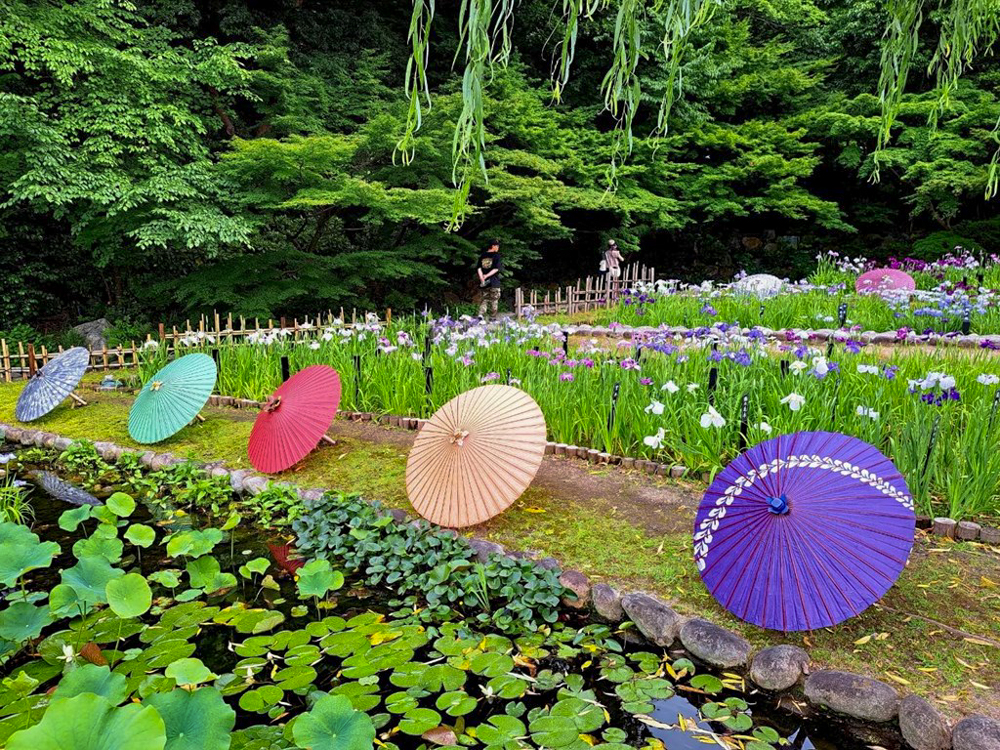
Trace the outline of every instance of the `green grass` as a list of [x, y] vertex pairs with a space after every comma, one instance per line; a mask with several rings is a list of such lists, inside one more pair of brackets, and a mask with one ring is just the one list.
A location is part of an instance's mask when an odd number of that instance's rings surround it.
[[[558, 495], [533, 486], [512, 508], [477, 531], [513, 549], [532, 550], [558, 558], [565, 565], [629, 590], [646, 590], [669, 598], [686, 614], [704, 616], [743, 633], [757, 648], [784, 642], [805, 646], [820, 665], [863, 673], [898, 684], [901, 689], [931, 698], [948, 713], [974, 710], [1000, 717], [1000, 647], [972, 642], [948, 628], [1000, 642], [1000, 550], [976, 544], [945, 542], [920, 535], [908, 568], [881, 604], [837, 627], [805, 634], [784, 635], [760, 630], [736, 620], [717, 605], [701, 583], [691, 559], [690, 535], [686, 530], [664, 535], [652, 533], [623, 508], [601, 513], [593, 509], [610, 507], [600, 499]], [[358, 491], [389, 506], [408, 508], [405, 490], [405, 446], [341, 438], [335, 446], [320, 448], [292, 471], [280, 476], [304, 486]], [[206, 423], [190, 427], [154, 449], [200, 460], [224, 460], [232, 468], [249, 468], [245, 447], [255, 412], [209, 408]], [[71, 437], [110, 441], [140, 449], [127, 435], [126, 421], [131, 395], [87, 392], [91, 406], [74, 410], [65, 405], [31, 426]], [[0, 421], [14, 424], [13, 408], [20, 385], [0, 385]]]

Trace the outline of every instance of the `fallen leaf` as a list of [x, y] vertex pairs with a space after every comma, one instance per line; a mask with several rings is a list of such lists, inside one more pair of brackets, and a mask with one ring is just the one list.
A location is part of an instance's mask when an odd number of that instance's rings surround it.
[[543, 509], [535, 507], [527, 507], [529, 508], [525, 508], [526, 512], [533, 513], [543, 513], [547, 512]]
[[976, 645], [989, 646], [994, 646], [995, 644], [989, 641], [983, 640], [984, 639], [966, 637], [964, 639], [965, 641]]
[[983, 586], [992, 588], [1000, 586], [998, 583], [990, 579], [985, 576], [981, 576], [981, 581]]
[[872, 636], [871, 635], [867, 635], [854, 641], [854, 645], [863, 645], [867, 643], [871, 640]]
[[988, 686], [974, 681], [970, 681], [970, 682], [974, 687], [985, 690], [990, 690], [992, 689]]
[[910, 681], [898, 676], [888, 672], [885, 672], [886, 676], [890, 679], [902, 685], [911, 685]]

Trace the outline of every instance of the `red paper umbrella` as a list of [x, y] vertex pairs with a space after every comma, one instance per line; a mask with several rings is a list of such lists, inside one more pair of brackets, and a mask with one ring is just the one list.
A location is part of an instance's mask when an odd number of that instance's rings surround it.
[[338, 373], [330, 366], [316, 365], [305, 368], [290, 378], [273, 393], [256, 420], [249, 439], [248, 453], [252, 466], [264, 473], [276, 473], [286, 470], [304, 458], [324, 439], [337, 411], [341, 395], [341, 385]]

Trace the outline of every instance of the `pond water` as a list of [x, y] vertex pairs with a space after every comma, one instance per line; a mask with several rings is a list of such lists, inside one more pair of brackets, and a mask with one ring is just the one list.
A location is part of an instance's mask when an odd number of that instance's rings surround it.
[[[99, 605], [73, 620], [52, 622], [24, 648], [0, 658], [0, 678], [26, 672], [40, 682], [27, 698], [0, 688], [0, 747], [14, 730], [41, 717], [48, 702], [45, 692], [59, 681], [71, 646], [77, 662], [86, 643], [96, 643], [139, 698], [172, 687], [160, 673], [174, 661], [194, 656], [213, 672], [214, 685], [236, 713], [233, 748], [294, 748], [280, 726], [309, 707], [309, 692], [320, 690], [349, 697], [355, 708], [367, 712], [390, 750], [434, 747], [420, 736], [447, 727], [461, 744], [508, 750], [534, 747], [581, 750], [591, 747], [693, 750], [710, 745], [758, 750], [774, 747], [856, 750], [876, 745], [891, 750], [900, 747], [894, 734], [802, 716], [730, 676], [704, 674], [679, 653], [654, 653], [605, 628], [565, 617], [551, 632], [512, 637], [473, 633], [462, 623], [423, 623], [387, 591], [369, 589], [350, 575], [324, 608], [297, 593], [292, 564], [285, 561], [291, 534], [240, 523], [213, 542], [209, 575], [222, 583], [196, 589], [159, 577], [166, 574], [195, 583], [192, 554], [169, 557], [163, 540], [211, 528], [202, 516], [141, 503], [117, 525], [86, 519], [71, 531], [64, 512], [103, 503], [118, 487], [98, 485], [83, 486], [50, 458], [32, 450], [6, 468], [31, 483], [35, 534], [61, 548], [52, 565], [24, 575], [25, 589], [41, 599], [66, 579], [66, 571], [91, 549], [109, 550], [114, 566], [154, 580], [154, 607], [137, 621], [121, 620]], [[154, 528], [157, 542], [145, 547], [126, 542], [133, 524]], [[252, 560], [267, 562], [265, 573], [246, 570]], [[0, 445], [0, 454], [19, 451], [17, 447]]]

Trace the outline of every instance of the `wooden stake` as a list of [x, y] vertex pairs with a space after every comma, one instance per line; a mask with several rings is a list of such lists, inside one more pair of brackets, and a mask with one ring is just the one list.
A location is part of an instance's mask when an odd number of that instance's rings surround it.
[[29, 343], [27, 348], [29, 377], [33, 377], [35, 374], [37, 369], [37, 365], [33, 343]]
[[336, 445], [336, 441], [327, 435], [324, 434], [321, 438], [320, 441], [325, 444], [331, 446]]
[[204, 417], [199, 413], [200, 414], [196, 414], [194, 419], [198, 421], [199, 423], [203, 423], [206, 421], [205, 417]]
[[69, 398], [73, 400], [74, 404], [73, 408], [76, 408], [76, 406], [87, 406], [88, 402], [74, 392], [70, 392]]

